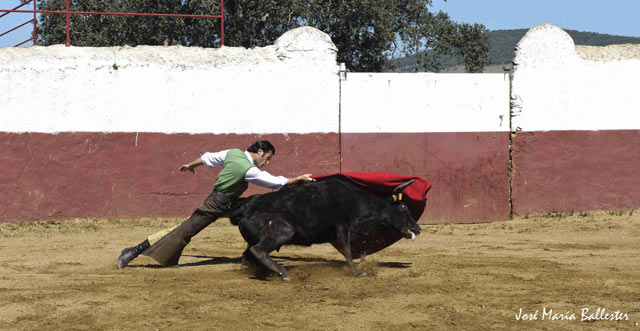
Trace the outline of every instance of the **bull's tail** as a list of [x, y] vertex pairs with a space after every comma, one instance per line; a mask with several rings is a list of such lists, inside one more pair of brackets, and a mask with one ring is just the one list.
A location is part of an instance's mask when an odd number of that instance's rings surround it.
[[240, 198], [235, 202], [233, 207], [229, 214], [230, 222], [234, 225], [238, 225], [239, 221], [249, 209], [252, 204], [251, 202], [257, 197], [261, 194], [257, 194], [251, 196], [247, 198]]

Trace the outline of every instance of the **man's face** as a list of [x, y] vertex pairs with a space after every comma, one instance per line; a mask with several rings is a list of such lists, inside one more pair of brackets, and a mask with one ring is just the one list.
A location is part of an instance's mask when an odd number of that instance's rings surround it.
[[254, 161], [257, 167], [260, 168], [267, 165], [273, 155], [274, 154], [270, 151], [266, 153], [261, 149], [259, 149], [257, 155], [257, 156]]

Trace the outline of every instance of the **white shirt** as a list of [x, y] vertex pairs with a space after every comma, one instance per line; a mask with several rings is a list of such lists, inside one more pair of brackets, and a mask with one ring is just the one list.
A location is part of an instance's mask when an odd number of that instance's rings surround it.
[[[287, 184], [287, 178], [282, 176], [274, 176], [265, 171], [262, 171], [255, 166], [246, 171], [245, 180], [250, 183], [273, 189], [279, 189]], [[230, 150], [225, 150], [218, 152], [206, 152], [201, 157], [201, 162], [208, 167], [219, 167], [223, 165], [226, 158], [227, 152]], [[244, 151], [245, 155], [250, 162], [255, 165], [248, 151]]]

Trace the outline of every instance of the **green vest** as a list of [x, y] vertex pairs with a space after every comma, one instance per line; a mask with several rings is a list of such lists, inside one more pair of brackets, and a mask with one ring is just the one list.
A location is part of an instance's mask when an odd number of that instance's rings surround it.
[[233, 197], [239, 197], [248, 187], [248, 183], [245, 179], [245, 174], [250, 168], [255, 166], [247, 157], [243, 151], [239, 149], [230, 149], [227, 153], [222, 169], [218, 176], [214, 186], [216, 190], [226, 195]]

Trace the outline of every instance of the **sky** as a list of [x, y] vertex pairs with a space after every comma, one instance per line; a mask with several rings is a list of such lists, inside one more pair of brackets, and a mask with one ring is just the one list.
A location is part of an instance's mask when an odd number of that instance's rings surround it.
[[[444, 11], [456, 22], [484, 24], [488, 30], [529, 28], [545, 23], [549, 23], [565, 29], [625, 36], [640, 37], [640, 0], [446, 0], [433, 0], [432, 11]], [[28, 25], [0, 37], [0, 47], [10, 47], [30, 38], [34, 26]], [[0, 34], [32, 18], [32, 14], [12, 13], [0, 18]], [[19, 0], [0, 0], [0, 9], [11, 9], [19, 4]], [[33, 43], [29, 42], [24, 45], [29, 46]], [[27, 5], [24, 9], [33, 5]]]
[[[31, 23], [7, 34], [0, 36], [0, 47], [10, 47], [15, 45], [30, 38], [33, 31], [33, 24]], [[10, 13], [0, 18], [0, 34], [4, 33], [9, 30], [33, 18], [33, 14], [15, 13]], [[12, 9], [20, 4], [20, 0], [0, 0], [0, 9], [7, 10]], [[32, 3], [19, 9], [21, 10], [26, 10], [33, 9], [33, 5]], [[32, 42], [28, 42], [23, 45], [28, 46], [32, 45]], [[0, 13], [1, 16], [6, 13]]]
[[549, 23], [564, 29], [624, 36], [640, 37], [640, 0], [446, 0], [433, 0], [433, 11], [442, 11], [448, 13], [452, 20], [461, 23], [480, 23], [490, 30], [529, 28], [542, 24]]

